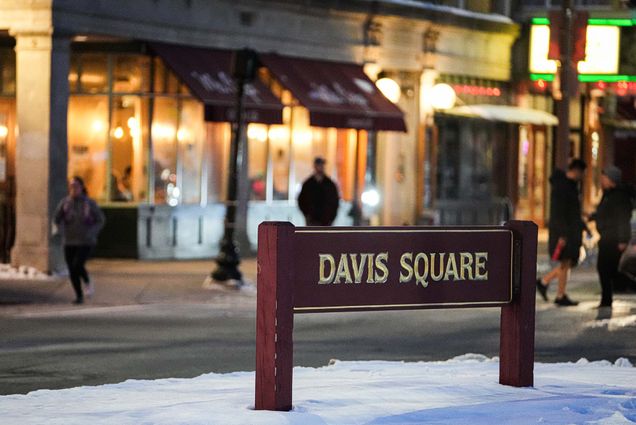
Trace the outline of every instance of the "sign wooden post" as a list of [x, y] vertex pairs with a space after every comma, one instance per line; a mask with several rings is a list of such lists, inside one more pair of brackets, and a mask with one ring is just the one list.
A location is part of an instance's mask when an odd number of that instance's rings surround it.
[[500, 384], [520, 387], [533, 386], [535, 314], [537, 237], [537, 226], [533, 222], [523, 221], [512, 221], [507, 225], [515, 234], [513, 282], [517, 288], [516, 295], [510, 304], [502, 307], [500, 330]]
[[295, 227], [289, 223], [267, 222], [259, 225], [257, 294], [256, 365], [256, 410], [286, 410], [292, 409], [293, 329], [293, 314], [301, 313], [479, 307], [501, 307], [500, 360], [500, 383], [513, 386], [533, 386], [534, 346], [534, 332], [537, 226], [531, 222], [513, 221], [503, 226], [461, 227], [360, 227], [342, 228]]
[[257, 322], [256, 337], [257, 341], [256, 358], [256, 395], [255, 406], [256, 410], [273, 410], [290, 411], [292, 406], [292, 385], [293, 351], [292, 333], [293, 329], [293, 291], [294, 271], [293, 244], [294, 226], [289, 223], [274, 222], [261, 224], [258, 229], [257, 298]]

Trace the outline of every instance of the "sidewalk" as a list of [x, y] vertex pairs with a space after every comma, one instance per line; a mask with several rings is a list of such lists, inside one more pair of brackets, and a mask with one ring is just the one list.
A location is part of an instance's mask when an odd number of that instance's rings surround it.
[[[255, 308], [256, 282], [256, 258], [242, 259], [240, 267], [247, 285], [238, 290], [218, 283], [203, 284], [215, 266], [214, 260], [178, 261], [155, 261], [94, 259], [89, 261], [87, 267], [96, 287], [95, 295], [80, 306], [71, 306], [75, 294], [66, 276], [53, 276], [43, 280], [25, 279], [0, 279], [0, 316], [47, 310], [67, 310], [71, 308], [100, 308], [116, 306], [159, 304], [190, 304], [209, 303], [237, 308]], [[595, 258], [591, 259], [573, 270], [568, 286], [568, 293], [576, 300], [597, 302], [600, 298], [600, 288], [595, 267]], [[545, 242], [539, 242], [538, 276], [551, 269]], [[549, 288], [550, 305], [556, 290], [556, 281]], [[547, 304], [537, 297], [537, 307]]]
[[244, 259], [240, 266], [246, 285], [240, 289], [231, 288], [218, 283], [204, 283], [215, 266], [213, 260], [181, 261], [154, 261], [95, 259], [88, 261], [87, 268], [96, 288], [93, 298], [85, 298], [85, 304], [72, 307], [71, 303], [75, 297], [71, 284], [66, 276], [50, 276], [45, 279], [0, 279], [0, 315], [10, 315], [37, 310], [108, 307], [115, 306], [154, 304], [223, 303], [255, 305], [256, 258]]

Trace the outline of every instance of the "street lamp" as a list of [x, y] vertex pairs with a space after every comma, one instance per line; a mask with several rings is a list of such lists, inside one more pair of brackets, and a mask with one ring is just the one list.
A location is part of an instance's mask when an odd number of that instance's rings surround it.
[[224, 224], [224, 234], [220, 242], [220, 252], [216, 259], [217, 268], [211, 274], [212, 280], [221, 281], [235, 280], [242, 285], [242, 275], [238, 267], [240, 260], [239, 251], [234, 238], [234, 232], [236, 225], [239, 147], [243, 124], [243, 101], [245, 84], [254, 79], [258, 66], [258, 61], [256, 52], [250, 49], [243, 49], [234, 52], [232, 60], [232, 75], [236, 84], [236, 104], [234, 120], [232, 124], [232, 137], [230, 153], [229, 176], [227, 190], [227, 203]]

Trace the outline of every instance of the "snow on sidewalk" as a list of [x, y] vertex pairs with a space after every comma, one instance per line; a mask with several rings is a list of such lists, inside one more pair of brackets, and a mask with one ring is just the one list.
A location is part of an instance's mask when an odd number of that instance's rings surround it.
[[40, 271], [34, 267], [26, 266], [13, 267], [9, 264], [4, 263], [0, 263], [0, 280], [50, 280], [51, 276], [47, 275], [47, 274]]
[[535, 388], [514, 388], [498, 384], [498, 358], [490, 359], [480, 355], [468, 354], [448, 361], [408, 363], [376, 361], [352, 362], [337, 361], [327, 367], [316, 368], [294, 368], [294, 410], [290, 412], [253, 411], [254, 373], [207, 374], [191, 379], [165, 379], [150, 381], [131, 380], [118, 384], [57, 390], [40, 390], [24, 395], [0, 396], [0, 414], [2, 424], [92, 424], [223, 424], [296, 424], [300, 425], [327, 424], [473, 424], [630, 424], [636, 422], [636, 369], [624, 358], [615, 363], [580, 360], [576, 363], [535, 364]]

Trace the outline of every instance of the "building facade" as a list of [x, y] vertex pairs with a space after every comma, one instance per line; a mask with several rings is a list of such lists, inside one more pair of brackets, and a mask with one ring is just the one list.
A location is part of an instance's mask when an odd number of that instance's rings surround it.
[[[634, 9], [629, 8], [629, 2], [609, 0], [576, 0], [572, 2], [575, 10], [588, 13], [586, 55], [585, 60], [578, 63], [578, 92], [570, 99], [570, 147], [569, 156], [584, 159], [589, 166], [582, 184], [583, 208], [588, 212], [594, 210], [601, 197], [600, 177], [601, 171], [606, 165], [615, 164], [622, 170], [624, 182], [632, 184], [636, 183], [636, 135], [634, 131], [636, 120], [635, 96], [636, 64], [635, 38], [636, 34], [636, 15]], [[547, 59], [550, 18], [549, 11], [558, 11], [562, 7], [560, 2], [546, 0], [520, 1], [513, 18], [521, 24], [521, 35], [514, 52], [514, 79], [517, 83], [518, 103], [555, 113], [560, 90], [553, 68], [557, 64]], [[520, 164], [532, 164], [531, 168], [524, 172], [529, 190], [525, 192], [523, 201], [528, 207], [542, 205], [539, 215], [545, 221], [549, 207], [545, 193], [549, 190], [548, 178], [553, 169], [553, 137], [549, 133], [545, 143], [533, 144], [530, 138], [528, 154], [520, 157]], [[525, 208], [525, 212], [530, 215], [530, 208]]]
[[[324, 156], [344, 199], [336, 224], [352, 223], [350, 211], [364, 199], [363, 218], [373, 224], [398, 225], [422, 222], [439, 204], [465, 198], [486, 200], [508, 196], [516, 180], [498, 165], [516, 152], [498, 156], [520, 121], [435, 109], [431, 104], [435, 86], [442, 82], [454, 86], [463, 104], [514, 105], [511, 90], [511, 49], [520, 29], [507, 17], [509, 2], [459, 2], [442, 6], [424, 2], [372, 1], [145, 0], [136, 1], [0, 0], [0, 162], [0, 183], [5, 199], [5, 252], [12, 246], [11, 261], [54, 272], [62, 265], [58, 239], [50, 231], [51, 213], [66, 192], [67, 177], [79, 174], [107, 214], [108, 224], [100, 239], [100, 255], [146, 258], [197, 258], [214, 256], [223, 230], [232, 117], [218, 117], [219, 101], [202, 99], [179, 68], [157, 49], [157, 44], [207, 49], [217, 55], [248, 47], [262, 55], [258, 81], [280, 103], [280, 120], [246, 118], [238, 201], [243, 210], [238, 236], [245, 252], [256, 245], [256, 227], [262, 220], [288, 220], [298, 225], [304, 224], [295, 202], [301, 182], [310, 174], [313, 156]], [[372, 95], [377, 89], [369, 84], [386, 77], [397, 84], [396, 109], [405, 129], [380, 120], [319, 121], [319, 112], [291, 81], [305, 73], [302, 68], [286, 76], [267, 55], [294, 59], [293, 64], [312, 59], [317, 66], [354, 64], [366, 73], [357, 77], [359, 89]], [[232, 94], [231, 82], [202, 79], [198, 82], [211, 89]], [[330, 93], [321, 92], [317, 98], [324, 100]], [[376, 105], [375, 113], [382, 116], [382, 107]], [[338, 81], [335, 72], [325, 78]]]

